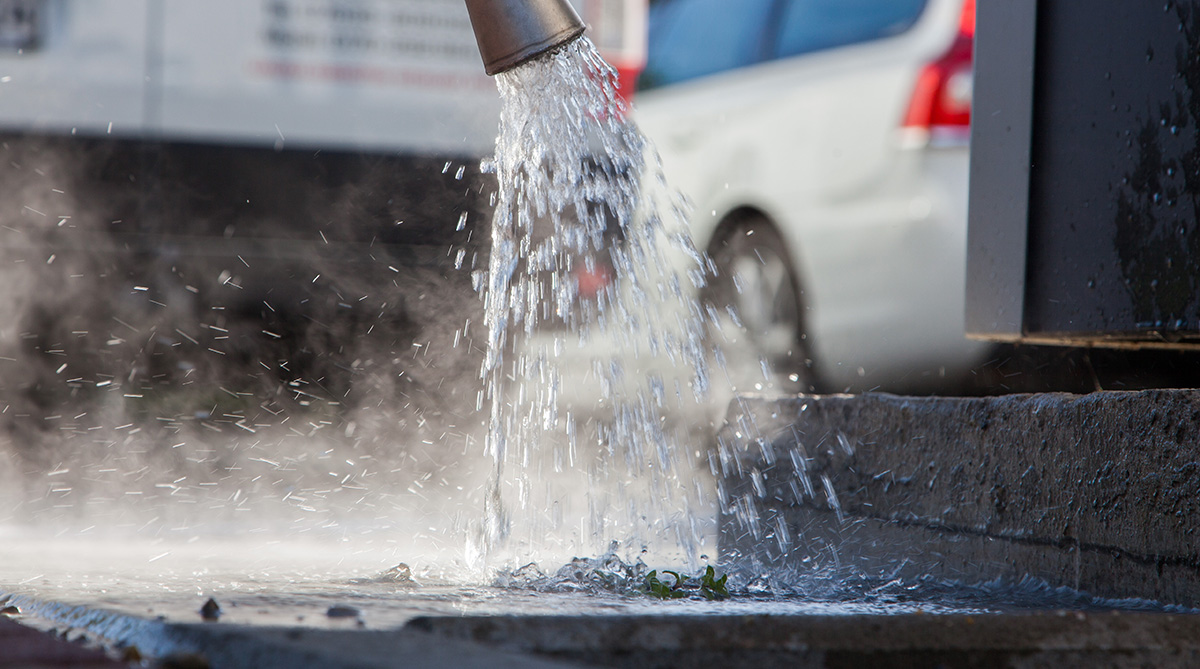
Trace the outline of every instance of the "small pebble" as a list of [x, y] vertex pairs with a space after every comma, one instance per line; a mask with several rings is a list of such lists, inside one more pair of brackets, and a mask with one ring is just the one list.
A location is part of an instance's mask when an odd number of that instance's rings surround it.
[[327, 617], [332, 618], [357, 618], [360, 614], [359, 610], [351, 606], [339, 605], [330, 606], [326, 613]]
[[410, 567], [404, 563], [399, 563], [382, 574], [380, 580], [393, 583], [402, 584], [414, 584]]
[[199, 611], [201, 618], [206, 621], [213, 622], [217, 621], [221, 614], [221, 610], [215, 599], [209, 598], [201, 608]]

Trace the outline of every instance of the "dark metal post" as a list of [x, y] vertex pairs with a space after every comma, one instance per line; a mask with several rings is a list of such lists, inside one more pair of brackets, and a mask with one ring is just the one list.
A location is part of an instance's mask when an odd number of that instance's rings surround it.
[[1200, 1], [1176, 0], [1152, 3], [1120, 0], [978, 0], [968, 246], [967, 333], [985, 339], [1081, 346], [1200, 348]]

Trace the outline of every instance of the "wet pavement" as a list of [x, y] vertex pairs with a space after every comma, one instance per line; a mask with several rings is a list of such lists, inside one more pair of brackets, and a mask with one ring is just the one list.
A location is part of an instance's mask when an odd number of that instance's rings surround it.
[[[376, 545], [277, 537], [200, 537], [181, 543], [126, 536], [120, 540], [7, 534], [0, 551], [0, 600], [20, 610], [16, 620], [72, 638], [84, 636], [118, 656], [136, 647], [138, 655], [211, 667], [554, 666], [558, 663], [629, 667], [772, 666], [1143, 666], [1189, 666], [1200, 660], [1200, 616], [1139, 601], [1112, 602], [1035, 584], [965, 586], [944, 582], [858, 582], [818, 577], [737, 582], [728, 601], [708, 601], [698, 597], [663, 602], [631, 591], [612, 592], [582, 580], [508, 577], [509, 587], [469, 585], [414, 559], [410, 582], [395, 570], [396, 554]], [[205, 619], [201, 612], [210, 598], [218, 608]]]
[[[1012, 613], [951, 613], [847, 614], [838, 607], [814, 607], [800, 615], [779, 606], [774, 613], [730, 614], [741, 607], [713, 606], [711, 614], [698, 614], [699, 606], [680, 607], [660, 602], [673, 616], [644, 609], [641, 614], [564, 612], [545, 615], [499, 612], [489, 615], [434, 615], [414, 618], [400, 628], [372, 629], [356, 625], [315, 627], [203, 622], [184, 623], [47, 604], [31, 606], [30, 611], [75, 621], [68, 634], [90, 634], [107, 640], [110, 652], [154, 657], [164, 666], [229, 667], [537, 667], [570, 666], [653, 667], [979, 667], [1061, 667], [1188, 667], [1200, 662], [1200, 616], [1167, 613], [1052, 611]], [[589, 595], [540, 598], [547, 608]]]

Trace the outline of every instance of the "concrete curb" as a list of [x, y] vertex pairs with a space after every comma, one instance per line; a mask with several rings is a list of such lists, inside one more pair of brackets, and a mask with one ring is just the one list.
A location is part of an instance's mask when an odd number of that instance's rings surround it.
[[1031, 614], [852, 616], [611, 616], [582, 618], [569, 616], [446, 618], [418, 618], [408, 625], [446, 638], [479, 641], [509, 649], [534, 652], [556, 658], [612, 667], [669, 667], [676, 668], [719, 667], [731, 669], [858, 667], [1190, 667], [1200, 663], [1200, 617], [1149, 613], [1091, 613], [1057, 611]]
[[728, 422], [718, 437], [717, 469], [722, 496], [722, 551], [724, 558], [752, 565], [756, 562], [849, 569], [881, 578], [930, 576], [969, 582], [1032, 577], [1105, 597], [1144, 598], [1191, 608], [1200, 604], [1200, 392], [1192, 391], [1097, 392], [1089, 395], [1044, 394], [981, 398], [913, 398], [884, 395], [806, 396], [777, 399], [739, 397], [731, 405]]

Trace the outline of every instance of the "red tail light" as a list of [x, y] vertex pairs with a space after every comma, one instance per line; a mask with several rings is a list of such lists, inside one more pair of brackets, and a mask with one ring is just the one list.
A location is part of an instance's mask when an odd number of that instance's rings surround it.
[[973, 81], [973, 42], [975, 30], [975, 0], [965, 0], [962, 12], [959, 31], [953, 43], [945, 54], [923, 68], [920, 74], [903, 123], [905, 129], [923, 130], [935, 135], [944, 132], [963, 134], [970, 122]]
[[611, 268], [597, 262], [592, 268], [578, 267], [574, 273], [574, 277], [577, 282], [579, 297], [587, 299], [594, 299], [613, 282], [613, 273]]
[[617, 66], [618, 77], [617, 88], [617, 92], [620, 97], [625, 103], [628, 108], [631, 105], [636, 86], [637, 81], [643, 68], [640, 66], [629, 66], [625, 67]]

